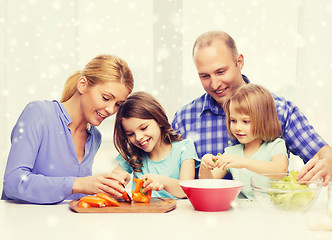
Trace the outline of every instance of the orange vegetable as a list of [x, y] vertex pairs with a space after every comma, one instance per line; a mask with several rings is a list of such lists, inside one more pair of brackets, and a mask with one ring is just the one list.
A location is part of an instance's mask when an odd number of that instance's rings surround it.
[[84, 201], [82, 201], [80, 200], [78, 204], [78, 207], [83, 208], [89, 208], [92, 206], [90, 204]]
[[[126, 191], [124, 191], [122, 195], [122, 198], [127, 202], [131, 202], [131, 199]], [[120, 185], [124, 188], [125, 188], [124, 184], [120, 183], [118, 184]]]
[[133, 192], [132, 190], [132, 197], [133, 201], [146, 203], [150, 202], [152, 191], [152, 190], [149, 191], [144, 193], [143, 190], [143, 185], [144, 181], [142, 179], [134, 178], [133, 181], [137, 184]]
[[96, 196], [98, 197], [106, 200], [107, 204], [106, 206], [115, 206], [119, 207], [120, 205], [120, 203], [116, 200], [110, 196], [104, 193], [97, 193]]
[[[105, 199], [98, 197], [90, 195], [89, 195], [81, 198], [78, 205], [80, 206], [89, 207], [103, 207], [107, 205], [107, 201]], [[86, 203], [88, 204], [83, 204]]]
[[78, 207], [83, 208], [97, 207], [114, 206], [120, 206], [119, 202], [115, 200], [115, 199], [104, 193], [97, 193], [96, 196], [91, 195], [85, 196], [80, 199], [78, 203]]
[[129, 197], [127, 192], [125, 191], [124, 190], [122, 197], [125, 201], [130, 202], [131, 202], [131, 201], [130, 197]]

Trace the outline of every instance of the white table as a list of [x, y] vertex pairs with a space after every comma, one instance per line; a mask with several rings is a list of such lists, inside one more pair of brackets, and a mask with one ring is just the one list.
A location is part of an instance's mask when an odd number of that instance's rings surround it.
[[29, 240], [75, 239], [104, 240], [118, 239], [123, 240], [130, 239], [135, 240], [144, 239], [166, 239], [170, 240], [179, 239], [264, 239], [317, 240], [332, 240], [332, 231], [316, 231], [310, 230], [314, 223], [327, 219], [326, 203], [327, 199], [326, 188], [323, 188], [319, 198], [313, 207], [305, 213], [287, 213], [266, 211], [255, 201], [237, 199], [230, 210], [223, 212], [203, 212], [195, 211], [188, 200], [178, 200], [176, 209], [168, 213], [106, 213], [90, 214], [76, 213], [70, 210], [67, 202], [56, 205], [45, 205], [19, 204], [8, 201], [0, 201], [0, 240], [6, 240], [16, 239]]

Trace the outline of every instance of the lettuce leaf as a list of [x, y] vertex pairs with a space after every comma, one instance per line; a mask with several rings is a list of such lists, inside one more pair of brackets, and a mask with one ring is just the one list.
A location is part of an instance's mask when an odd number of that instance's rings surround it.
[[286, 176], [280, 181], [271, 183], [270, 186], [271, 188], [276, 189], [284, 190], [287, 192], [271, 191], [268, 193], [272, 202], [279, 207], [284, 210], [293, 211], [304, 210], [313, 199], [315, 193], [310, 191], [300, 192], [296, 191], [292, 192], [292, 190], [309, 189], [308, 184], [301, 184], [296, 181], [296, 175], [299, 173], [294, 171], [290, 171], [288, 176]]

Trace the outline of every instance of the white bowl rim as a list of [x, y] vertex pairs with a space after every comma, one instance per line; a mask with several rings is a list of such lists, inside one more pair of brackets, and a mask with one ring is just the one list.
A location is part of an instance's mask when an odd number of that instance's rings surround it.
[[244, 183], [240, 181], [236, 180], [226, 179], [193, 179], [191, 180], [186, 180], [179, 182], [180, 186], [185, 187], [193, 188], [198, 189], [222, 189], [239, 187], [243, 187], [244, 185]]

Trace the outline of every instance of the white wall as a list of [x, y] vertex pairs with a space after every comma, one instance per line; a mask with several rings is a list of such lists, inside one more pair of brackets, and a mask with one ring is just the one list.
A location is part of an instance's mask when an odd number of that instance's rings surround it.
[[[115, 54], [125, 59], [133, 70], [135, 81], [135, 90], [145, 90], [151, 92], [161, 101], [171, 120], [175, 111], [184, 104], [203, 93], [191, 56], [192, 46], [197, 36], [207, 30], [221, 29], [230, 33], [236, 41], [240, 52], [244, 54], [245, 62], [243, 73], [247, 75], [251, 81], [261, 84], [273, 91], [295, 102], [307, 116], [316, 129], [328, 143], [332, 144], [332, 128], [329, 123], [332, 118], [332, 111], [330, 106], [332, 85], [332, 2], [328, 0], [267, 1], [257, 0], [248, 1], [244, 0], [222, 1], [218, 0], [202, 1], [180, 0], [128, 0], [124, 1], [112, 0], [89, 1], [85, 0], [20, 0], [0, 0], [0, 126], [0, 191], [2, 187], [2, 177], [10, 145], [10, 132], [24, 106], [30, 101], [45, 99], [59, 99], [65, 79], [73, 72], [83, 68], [84, 64], [97, 55], [103, 53]], [[95, 173], [113, 168], [115, 155], [112, 138], [114, 116], [100, 126], [104, 141], [96, 159], [94, 169]]]

